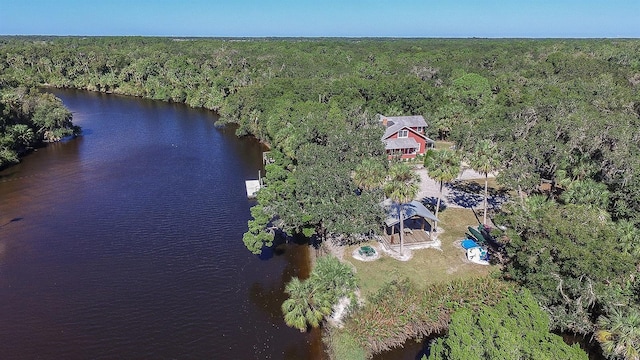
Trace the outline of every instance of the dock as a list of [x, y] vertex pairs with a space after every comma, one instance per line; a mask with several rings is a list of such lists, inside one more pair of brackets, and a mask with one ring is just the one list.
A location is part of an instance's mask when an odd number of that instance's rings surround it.
[[259, 180], [245, 180], [246, 190], [248, 198], [255, 198], [257, 194], [261, 187], [261, 181]]
[[251, 199], [256, 197], [258, 191], [264, 186], [260, 172], [258, 172], [258, 179], [256, 180], [246, 180], [245, 183], [247, 195], [247, 197]]

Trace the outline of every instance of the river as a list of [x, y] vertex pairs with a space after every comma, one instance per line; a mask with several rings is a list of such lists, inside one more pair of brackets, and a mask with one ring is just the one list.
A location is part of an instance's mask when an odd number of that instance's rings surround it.
[[285, 245], [259, 257], [251, 254], [242, 243], [252, 202], [247, 199], [243, 181], [256, 177], [261, 165], [261, 145], [252, 138], [236, 138], [232, 129], [215, 128], [215, 114], [180, 105], [82, 91], [52, 90], [74, 114], [74, 122], [83, 128], [83, 136], [47, 146], [25, 157], [21, 163], [0, 173], [0, 359], [316, 359], [322, 357], [319, 331], [303, 334], [284, 325], [280, 309], [284, 285], [291, 277], [308, 275], [308, 250], [305, 246]]

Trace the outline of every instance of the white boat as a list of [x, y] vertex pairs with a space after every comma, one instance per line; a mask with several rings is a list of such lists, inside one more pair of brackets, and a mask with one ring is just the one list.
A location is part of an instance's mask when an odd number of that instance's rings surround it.
[[489, 258], [487, 251], [483, 248], [478, 246], [479, 247], [473, 247], [466, 250], [466, 255], [468, 260], [474, 263], [482, 265], [488, 265], [490, 264], [488, 260]]

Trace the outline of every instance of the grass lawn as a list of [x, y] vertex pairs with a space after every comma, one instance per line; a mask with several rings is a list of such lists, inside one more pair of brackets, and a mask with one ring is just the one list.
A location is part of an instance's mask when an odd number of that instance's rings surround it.
[[452, 146], [456, 144], [453, 142], [440, 140], [436, 140], [435, 143], [435, 148], [436, 150], [443, 149], [450, 149], [451, 147]]
[[441, 222], [439, 226], [446, 229], [438, 235], [442, 243], [441, 250], [432, 249], [410, 250], [414, 253], [412, 259], [408, 261], [399, 261], [382, 253], [380, 258], [371, 262], [363, 262], [352, 258], [350, 254], [358, 247], [365, 244], [345, 248], [345, 260], [354, 265], [356, 269], [361, 291], [365, 297], [375, 293], [385, 283], [391, 280], [407, 277], [419, 287], [423, 287], [431, 283], [460, 278], [486, 276], [497, 267], [493, 266], [486, 266], [474, 264], [466, 261], [464, 250], [458, 245], [454, 244], [455, 241], [463, 239], [468, 225], [474, 226], [478, 224], [473, 212], [469, 209], [449, 208], [439, 214]]

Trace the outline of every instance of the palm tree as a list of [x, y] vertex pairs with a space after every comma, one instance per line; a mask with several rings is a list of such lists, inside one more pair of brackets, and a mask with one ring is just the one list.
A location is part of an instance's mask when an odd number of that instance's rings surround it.
[[594, 206], [598, 208], [605, 209], [608, 207], [609, 201], [609, 193], [607, 185], [590, 179], [586, 179], [584, 180], [576, 180], [569, 183], [565, 191], [560, 196], [561, 200], [566, 203], [583, 204], [589, 206]]
[[358, 285], [352, 268], [342, 262], [332, 255], [318, 257], [314, 269], [309, 280], [318, 286], [323, 291], [329, 292], [332, 298], [331, 302], [335, 303], [342, 297], [354, 291]]
[[358, 165], [353, 173], [352, 178], [357, 187], [366, 191], [370, 191], [381, 187], [384, 182], [386, 171], [384, 166], [381, 162], [374, 159], [368, 159], [370, 158], [364, 160]]
[[497, 170], [500, 165], [500, 160], [496, 145], [491, 140], [485, 139], [478, 142], [470, 155], [469, 162], [472, 169], [484, 175], [485, 179], [484, 196], [484, 207], [483, 224], [486, 225], [487, 221], [488, 182], [488, 174]]
[[598, 319], [597, 323], [600, 330], [596, 331], [596, 338], [600, 343], [605, 354], [612, 358], [617, 358], [631, 360], [640, 360], [640, 312], [635, 308], [631, 307], [624, 311], [616, 308], [607, 316], [602, 316]]
[[331, 314], [333, 305], [343, 296], [351, 297], [357, 286], [355, 276], [352, 269], [333, 256], [319, 257], [309, 279], [302, 281], [296, 277], [292, 278], [285, 287], [285, 291], [289, 296], [281, 306], [286, 324], [303, 332], [307, 330], [308, 325], [315, 327], [319, 326], [324, 317]]
[[403, 163], [395, 163], [389, 170], [388, 180], [384, 187], [385, 195], [398, 204], [399, 211], [398, 212], [400, 227], [400, 255], [403, 255], [404, 231], [404, 204], [413, 200], [419, 190], [418, 184], [419, 178], [417, 174], [415, 174], [409, 166]]
[[[444, 149], [442, 150], [432, 151], [425, 159], [425, 166], [430, 177], [440, 185], [440, 196], [437, 201], [436, 212], [435, 217], [438, 218], [441, 201], [443, 194], [443, 185], [457, 178], [460, 172], [461, 165], [460, 164], [460, 159], [457, 153], [452, 150]], [[433, 226], [437, 228], [437, 220]]]
[[544, 213], [548, 212], [549, 209], [557, 203], [550, 201], [546, 196], [540, 195], [532, 195], [525, 200], [525, 205], [528, 212], [531, 213], [534, 218], [541, 218]]
[[637, 239], [640, 238], [640, 232], [632, 222], [627, 220], [620, 220], [616, 223], [619, 234], [618, 236], [619, 240], [620, 248], [623, 252], [630, 254], [634, 256], [640, 256], [640, 244], [638, 244]]
[[300, 281], [296, 276], [285, 286], [285, 292], [289, 294], [289, 298], [283, 302], [282, 307], [285, 323], [289, 326], [296, 328], [303, 332], [307, 331], [307, 323], [313, 327], [318, 327], [324, 316], [330, 314], [332, 305], [330, 298], [326, 292], [316, 291], [313, 281]]

